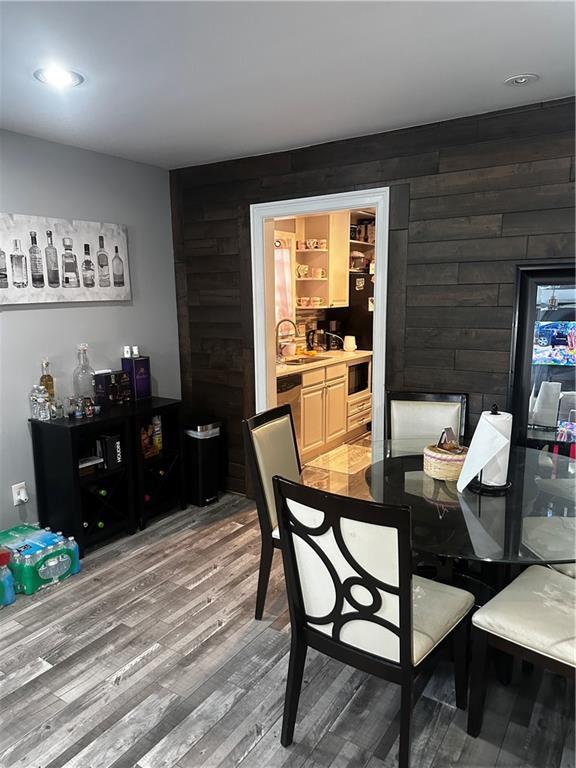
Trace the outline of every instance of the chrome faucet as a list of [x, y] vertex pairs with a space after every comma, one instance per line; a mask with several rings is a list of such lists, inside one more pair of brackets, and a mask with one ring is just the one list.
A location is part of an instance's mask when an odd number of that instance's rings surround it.
[[289, 323], [293, 326], [296, 337], [298, 335], [298, 331], [296, 326], [294, 322], [291, 318], [283, 318], [277, 323], [275, 331], [276, 343], [276, 358], [277, 362], [282, 362], [282, 357], [280, 348], [279, 335], [279, 330], [281, 326], [285, 323]]

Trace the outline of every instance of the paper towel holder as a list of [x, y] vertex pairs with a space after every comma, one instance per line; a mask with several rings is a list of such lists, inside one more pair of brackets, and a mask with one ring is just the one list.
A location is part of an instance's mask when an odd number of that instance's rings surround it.
[[[513, 484], [509, 481], [503, 485], [499, 486], [487, 485], [482, 482], [482, 470], [479, 474], [479, 478], [475, 478], [468, 484], [467, 489], [476, 494], [497, 497], [504, 497]], [[496, 402], [491, 406], [490, 413], [492, 415], [499, 415], [500, 411]]]

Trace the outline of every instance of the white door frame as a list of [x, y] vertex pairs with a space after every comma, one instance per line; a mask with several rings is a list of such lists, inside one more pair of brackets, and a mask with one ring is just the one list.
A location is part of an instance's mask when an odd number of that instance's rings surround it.
[[386, 324], [389, 217], [389, 186], [371, 189], [250, 205], [253, 300], [255, 399], [255, 408], [258, 413], [276, 405], [275, 356], [275, 341], [270, 330], [274, 323], [274, 295], [270, 296], [274, 289], [273, 273], [274, 267], [273, 261], [266, 259], [265, 236], [265, 222], [273, 218], [303, 216], [320, 213], [348, 209], [374, 208], [376, 227], [374, 313], [373, 322], [372, 409], [372, 434], [375, 441], [383, 441], [384, 435]]

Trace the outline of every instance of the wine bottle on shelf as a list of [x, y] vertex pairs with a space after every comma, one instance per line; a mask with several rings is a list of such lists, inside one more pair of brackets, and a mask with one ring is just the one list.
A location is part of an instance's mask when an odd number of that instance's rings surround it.
[[29, 249], [32, 280], [32, 287], [41, 288], [45, 286], [42, 260], [42, 254], [40, 249], [37, 244], [37, 233], [33, 231], [30, 232], [31, 244]]
[[92, 494], [104, 498], [108, 496], [108, 491], [104, 488], [95, 485], [91, 485], [86, 489]]
[[42, 365], [42, 374], [39, 381], [40, 385], [45, 387], [51, 400], [53, 400], [55, 396], [54, 381], [49, 369], [50, 364], [48, 360], [42, 360], [41, 367]]
[[53, 244], [53, 238], [52, 231], [48, 230], [46, 234], [48, 244], [45, 249], [46, 264], [47, 268], [48, 283], [49, 287], [60, 287], [60, 278], [58, 264], [58, 256], [56, 247]]

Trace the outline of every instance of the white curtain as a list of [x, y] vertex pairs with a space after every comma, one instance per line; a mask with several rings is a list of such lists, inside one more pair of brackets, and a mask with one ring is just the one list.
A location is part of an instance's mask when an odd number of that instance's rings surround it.
[[277, 238], [274, 243], [275, 275], [275, 319], [277, 324], [281, 318], [294, 318], [294, 312], [292, 286], [292, 275], [291, 254], [289, 242], [283, 239]]

